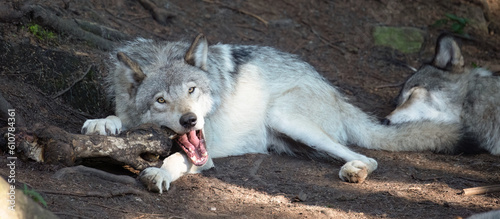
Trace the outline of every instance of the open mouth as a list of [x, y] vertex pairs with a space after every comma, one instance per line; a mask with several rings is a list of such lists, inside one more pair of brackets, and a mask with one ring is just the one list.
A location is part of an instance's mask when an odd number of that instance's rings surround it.
[[192, 163], [197, 166], [202, 166], [207, 162], [208, 158], [208, 154], [206, 148], [204, 136], [202, 130], [194, 130], [185, 134], [177, 135], [176, 141], [185, 152], [187, 156]]

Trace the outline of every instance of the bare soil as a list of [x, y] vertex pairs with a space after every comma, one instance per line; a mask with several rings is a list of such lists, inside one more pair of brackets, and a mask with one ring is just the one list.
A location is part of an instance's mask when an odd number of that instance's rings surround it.
[[[42, 25], [47, 31], [55, 32], [55, 37], [35, 36], [29, 28], [35, 24], [46, 24], [32, 13], [23, 14], [22, 5], [39, 5], [60, 18], [71, 20], [80, 19], [115, 29], [129, 36], [169, 40], [190, 40], [200, 32], [204, 33], [210, 42], [263, 45], [300, 55], [349, 97], [355, 105], [380, 118], [390, 112], [402, 82], [412, 73], [404, 64], [417, 67], [432, 56], [434, 43], [439, 33], [450, 30], [450, 25], [439, 27], [431, 26], [438, 20], [445, 18], [446, 12], [475, 20], [464, 29], [474, 40], [463, 40], [463, 52], [468, 66], [496, 64], [500, 59], [500, 38], [495, 29], [484, 29], [484, 10], [479, 1], [461, 0], [432, 1], [428, 0], [404, 1], [383, 0], [377, 1], [352, 0], [318, 1], [300, 0], [256, 1], [205, 1], [157, 0], [152, 2], [170, 13], [166, 24], [160, 24], [138, 1], [128, 0], [67, 0], [59, 1], [37, 0], [31, 1], [7, 0], [0, 4], [0, 83], [0, 92], [30, 128], [35, 122], [55, 125], [77, 134], [85, 119], [103, 117], [113, 112], [103, 93], [103, 76], [107, 75], [105, 63], [107, 52], [84, 40], [73, 32], [66, 32]], [[54, 173], [65, 166], [58, 164], [42, 164], [31, 161], [17, 161], [16, 187], [21, 188], [25, 184], [39, 192], [47, 203], [47, 208], [62, 218], [455, 218], [500, 208], [500, 193], [466, 196], [460, 194], [463, 188], [500, 184], [500, 157], [487, 154], [467, 155], [445, 155], [428, 152], [420, 153], [395, 153], [362, 149], [352, 146], [355, 150], [374, 158], [379, 162], [379, 168], [362, 184], [352, 184], [339, 181], [338, 174], [342, 162], [329, 160], [316, 160], [275, 155], [249, 155], [216, 159], [214, 169], [198, 174], [185, 176], [173, 183], [169, 191], [161, 195], [148, 192], [142, 186], [114, 182], [91, 175], [74, 173], [62, 178], [53, 178]], [[427, 34], [424, 46], [419, 53], [405, 54], [389, 48], [373, 45], [372, 30], [376, 26], [417, 27]], [[118, 166], [95, 161], [83, 163], [114, 173], [136, 177], [135, 173]], [[104, 196], [91, 196], [96, 193], [108, 194], [128, 188], [137, 188], [145, 193]], [[8, 177], [7, 154], [4, 150], [0, 163], [0, 176]], [[6, 126], [6, 120], [0, 120], [0, 127]]]

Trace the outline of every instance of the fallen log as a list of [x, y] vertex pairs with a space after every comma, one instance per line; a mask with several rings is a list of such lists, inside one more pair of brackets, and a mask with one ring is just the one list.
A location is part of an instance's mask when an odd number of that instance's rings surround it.
[[[48, 126], [37, 124], [31, 130], [23, 129], [25, 128], [17, 129], [15, 133], [16, 156], [21, 158], [30, 159], [38, 162], [49, 163], [61, 163], [67, 166], [73, 166], [83, 159], [96, 158], [107, 158], [118, 164], [128, 165], [138, 170], [142, 170], [148, 167], [154, 166], [158, 167], [162, 165], [161, 157], [166, 157], [171, 153], [172, 141], [169, 137], [175, 134], [170, 130], [166, 129], [150, 124], [145, 124], [131, 130], [123, 132], [117, 136], [84, 135], [69, 133], [62, 129], [54, 126]], [[5, 129], [1, 132], [4, 138], [12, 137], [12, 133], [8, 133]], [[5, 140], [0, 146], [3, 144], [7, 145]]]

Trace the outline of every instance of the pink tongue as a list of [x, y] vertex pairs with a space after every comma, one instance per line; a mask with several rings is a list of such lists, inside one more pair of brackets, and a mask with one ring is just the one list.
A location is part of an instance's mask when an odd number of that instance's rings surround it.
[[[188, 133], [182, 135], [177, 138], [177, 141], [181, 147], [185, 152], [187, 156], [194, 165], [200, 166], [205, 164], [208, 159], [208, 156], [205, 145], [205, 141], [203, 137], [203, 134], [201, 130], [197, 131], [191, 131]], [[197, 135], [197, 132], [199, 132], [199, 135]]]
[[188, 138], [188, 140], [192, 145], [196, 147], [196, 146], [200, 144], [200, 140], [196, 134], [196, 131], [192, 131], [187, 134], [186, 134]]

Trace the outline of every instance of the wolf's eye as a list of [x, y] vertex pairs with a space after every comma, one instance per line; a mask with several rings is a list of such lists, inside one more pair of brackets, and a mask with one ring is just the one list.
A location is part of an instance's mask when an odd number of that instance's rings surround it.
[[160, 98], [157, 98], [156, 102], [157, 100], [157, 102], [162, 104], [166, 102], [164, 98], [162, 97], [158, 97]]
[[194, 92], [196, 87], [190, 87], [188, 91], [189, 93], [190, 94]]

